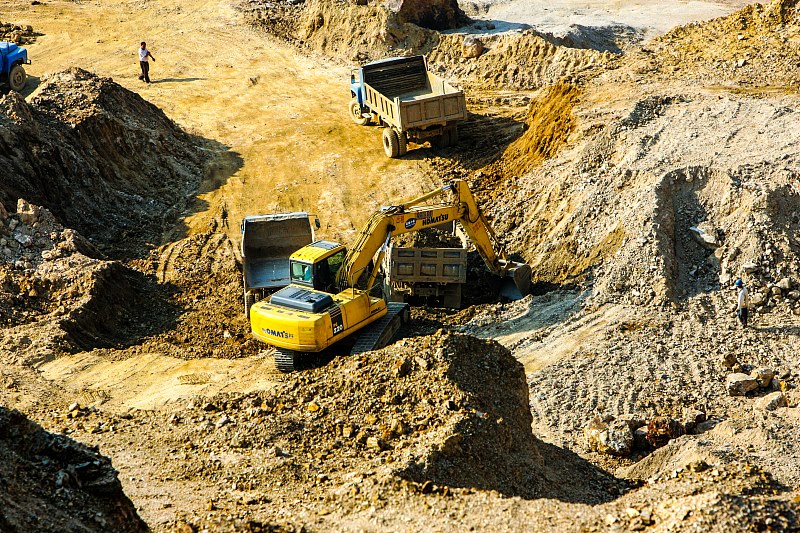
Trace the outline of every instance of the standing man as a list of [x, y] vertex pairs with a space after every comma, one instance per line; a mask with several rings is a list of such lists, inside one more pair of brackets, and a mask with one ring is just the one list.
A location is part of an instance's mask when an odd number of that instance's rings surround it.
[[738, 294], [736, 312], [743, 329], [747, 327], [750, 302], [749, 299], [749, 294], [741, 278], [740, 278], [735, 281], [735, 286], [738, 290]]
[[150, 83], [149, 72], [149, 63], [148, 58], [156, 61], [146, 46], [146, 42], [141, 42], [140, 48], [138, 52], [141, 71], [142, 73], [139, 77], [139, 79], [145, 81], [146, 83]]

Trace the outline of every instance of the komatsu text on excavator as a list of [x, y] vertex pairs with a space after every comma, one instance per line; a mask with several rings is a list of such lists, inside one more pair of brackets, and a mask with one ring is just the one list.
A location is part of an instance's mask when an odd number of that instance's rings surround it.
[[[256, 338], [276, 347], [275, 362], [281, 371], [292, 371], [304, 355], [319, 352], [345, 338], [358, 335], [350, 353], [358, 353], [386, 346], [402, 324], [410, 316], [408, 304], [389, 302], [371, 295], [385, 251], [392, 237], [451, 221], [459, 222], [491, 271], [505, 278], [506, 284], [503, 294], [511, 298], [520, 298], [528, 292], [532, 271], [527, 264], [510, 261], [502, 251], [495, 233], [479, 209], [465, 181], [455, 179], [446, 186], [402, 204], [383, 208], [371, 217], [351, 248], [329, 241], [316, 241], [298, 250], [289, 257], [291, 285], [273, 293], [269, 299], [254, 304], [250, 311], [251, 329]], [[446, 196], [445, 202], [436, 204], [425, 203], [439, 195]]]

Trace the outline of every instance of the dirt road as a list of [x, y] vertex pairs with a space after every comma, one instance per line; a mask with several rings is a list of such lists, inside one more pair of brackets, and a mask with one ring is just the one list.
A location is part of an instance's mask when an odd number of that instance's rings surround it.
[[[230, 236], [238, 234], [238, 221], [246, 214], [284, 210], [308, 210], [320, 216], [325, 237], [344, 238], [378, 206], [414, 195], [430, 186], [426, 164], [418, 153], [402, 161], [387, 159], [382, 152], [379, 129], [355, 127], [347, 118], [349, 69], [301, 56], [285, 45], [235, 23], [239, 15], [225, 2], [211, 1], [186, 3], [175, 0], [137, 1], [114, 0], [100, 3], [75, 3], [55, 0], [32, 7], [29, 2], [5, 2], [0, 5], [0, 19], [33, 25], [40, 37], [28, 49], [33, 62], [28, 71], [34, 79], [74, 65], [108, 76], [162, 108], [170, 117], [190, 132], [221, 144], [210, 148], [218, 152], [217, 162], [206, 177], [194, 212], [186, 220], [190, 233], [207, 230], [210, 220], [227, 221]], [[137, 47], [145, 39], [156, 60], [151, 67], [151, 86], [138, 80]]]

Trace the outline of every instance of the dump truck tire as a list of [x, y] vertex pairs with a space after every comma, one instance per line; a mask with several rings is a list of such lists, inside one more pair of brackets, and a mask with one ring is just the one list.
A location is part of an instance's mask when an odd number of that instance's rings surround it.
[[399, 155], [399, 148], [400, 142], [397, 133], [392, 128], [388, 127], [383, 129], [383, 145], [386, 155], [391, 158], [397, 158]]
[[18, 92], [22, 90], [27, 80], [27, 76], [24, 68], [20, 65], [15, 65], [10, 70], [8, 79], [10, 88], [15, 91]]
[[405, 132], [398, 134], [398, 139], [399, 143], [398, 148], [398, 155], [402, 157], [407, 153], [407, 145], [408, 141], [407, 134]]
[[361, 106], [357, 100], [358, 99], [352, 99], [349, 106], [350, 114], [351, 118], [355, 124], [363, 126], [367, 125], [370, 121], [370, 117], [364, 117], [362, 113]]
[[430, 142], [432, 147], [437, 149], [442, 148], [449, 146], [449, 136], [448, 132], [444, 132], [443, 134], [433, 137]]

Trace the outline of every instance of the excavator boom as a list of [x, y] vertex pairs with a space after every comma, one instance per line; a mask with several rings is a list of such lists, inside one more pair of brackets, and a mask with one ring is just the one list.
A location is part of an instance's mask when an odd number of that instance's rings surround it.
[[[356, 337], [351, 353], [379, 348], [386, 345], [402, 322], [410, 318], [408, 304], [387, 301], [369, 294], [391, 237], [452, 221], [459, 221], [492, 272], [504, 277], [510, 288], [502, 293], [511, 298], [520, 298], [528, 292], [531, 271], [528, 265], [509, 261], [489, 224], [478, 208], [465, 182], [456, 180], [446, 186], [402, 204], [385, 208], [371, 216], [349, 252], [341, 244], [325, 241], [315, 241], [292, 254], [290, 258], [290, 285], [271, 295], [269, 301], [256, 302], [250, 309], [251, 330], [256, 337], [276, 347], [276, 362], [280, 370], [291, 371], [306, 354], [319, 352], [348, 337]], [[436, 204], [425, 203], [438, 196], [444, 196], [443, 202]]]
[[[474, 244], [490, 271], [502, 277], [507, 281], [501, 292], [511, 299], [519, 299], [529, 291], [531, 269], [528, 265], [508, 260], [491, 226], [478, 207], [470, 190], [464, 180], [454, 180], [447, 185], [403, 204], [386, 207], [372, 216], [361, 231], [355, 243], [349, 251], [339, 272], [337, 280], [340, 289], [356, 287], [370, 288], [374, 282], [382, 256], [392, 237], [451, 221], [459, 221]], [[443, 204], [423, 204], [436, 196], [450, 196]], [[368, 274], [367, 283], [359, 283]], [[373, 262], [376, 253], [381, 255]], [[368, 271], [371, 262], [372, 270]]]

